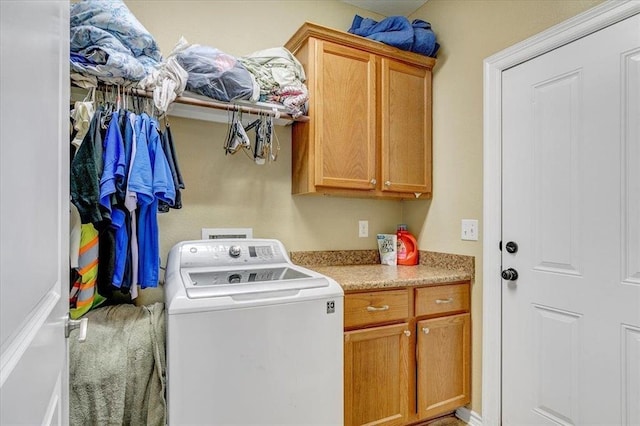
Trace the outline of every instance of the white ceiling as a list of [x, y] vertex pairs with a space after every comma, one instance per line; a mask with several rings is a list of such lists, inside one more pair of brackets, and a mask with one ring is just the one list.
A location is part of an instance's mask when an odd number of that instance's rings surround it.
[[343, 2], [348, 3], [361, 8], [367, 10], [386, 16], [400, 15], [407, 16], [419, 9], [428, 0], [342, 0]]

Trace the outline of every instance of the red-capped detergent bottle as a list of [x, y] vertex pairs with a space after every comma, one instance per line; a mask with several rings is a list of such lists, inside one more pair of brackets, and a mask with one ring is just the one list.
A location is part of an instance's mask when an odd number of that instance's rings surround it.
[[407, 226], [404, 224], [399, 224], [397, 228], [397, 265], [417, 265], [419, 258], [417, 242], [414, 236], [407, 231]]

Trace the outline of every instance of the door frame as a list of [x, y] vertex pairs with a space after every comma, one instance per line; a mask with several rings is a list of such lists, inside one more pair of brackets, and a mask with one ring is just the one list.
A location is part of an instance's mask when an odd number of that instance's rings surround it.
[[502, 232], [502, 112], [501, 108], [502, 92], [502, 72], [508, 69], [630, 17], [640, 13], [640, 0], [608, 0], [601, 4], [485, 59], [483, 65], [484, 80], [483, 119], [483, 207], [484, 227], [483, 250], [483, 333], [482, 398], [482, 424], [499, 425], [502, 419], [502, 400], [501, 377], [502, 353], [502, 304], [501, 253], [499, 249]]

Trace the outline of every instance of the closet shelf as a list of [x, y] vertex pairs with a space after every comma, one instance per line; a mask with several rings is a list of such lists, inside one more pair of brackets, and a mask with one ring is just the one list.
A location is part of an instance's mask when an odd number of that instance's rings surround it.
[[247, 101], [241, 101], [230, 103], [223, 102], [210, 99], [204, 100], [204, 99], [187, 96], [180, 96], [173, 102], [168, 111], [168, 115], [202, 120], [227, 123], [229, 120], [229, 112], [234, 110], [255, 116], [262, 115], [267, 115], [276, 117], [274, 123], [278, 125], [287, 125], [291, 124], [295, 121], [305, 122], [310, 120], [308, 116], [302, 116], [295, 118], [288, 114], [282, 112], [278, 105], [273, 105], [266, 103], [254, 103]]
[[[235, 110], [251, 116], [255, 116], [266, 115], [276, 117], [273, 124], [284, 126], [289, 125], [296, 121], [303, 122], [309, 121], [309, 116], [302, 116], [295, 118], [288, 114], [283, 112], [283, 106], [261, 102], [255, 103], [247, 101], [238, 101], [231, 103], [219, 101], [193, 94], [188, 96], [181, 96], [176, 98], [167, 111], [167, 115], [171, 116], [215, 122], [224, 123], [228, 123], [230, 118], [230, 112]], [[71, 101], [78, 101], [84, 99], [87, 93], [87, 89], [71, 85]], [[130, 90], [136, 95], [152, 98], [152, 93], [137, 89]]]

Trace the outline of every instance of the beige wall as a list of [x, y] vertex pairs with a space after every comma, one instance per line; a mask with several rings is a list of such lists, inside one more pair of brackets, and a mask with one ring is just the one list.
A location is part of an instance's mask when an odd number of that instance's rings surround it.
[[[419, 239], [421, 249], [476, 256], [476, 278], [473, 289], [473, 355], [472, 410], [481, 413], [482, 275], [482, 242], [460, 241], [460, 219], [479, 219], [482, 236], [482, 60], [489, 56], [597, 4], [601, 0], [430, 0], [410, 17], [431, 21], [441, 46], [434, 75], [434, 196], [432, 201], [397, 202], [321, 197], [290, 196], [291, 142], [289, 128], [279, 127], [276, 131], [282, 147], [278, 162], [257, 167], [241, 154], [224, 156], [222, 149], [227, 125], [174, 118], [171, 123], [187, 188], [183, 193], [184, 209], [160, 216], [162, 257], [177, 241], [199, 238], [201, 227], [254, 227], [254, 236], [279, 238], [289, 250], [375, 249], [375, 233], [393, 232], [397, 223], [406, 222]], [[127, 1], [127, 6], [156, 38], [166, 57], [181, 35], [190, 42], [211, 45], [237, 57], [260, 49], [283, 45], [305, 20], [343, 30], [347, 30], [355, 13], [374, 18], [380, 17], [336, 0], [308, 1]], [[362, 219], [369, 220], [370, 238], [357, 238], [357, 222]]]
[[[202, 227], [254, 227], [254, 237], [279, 238], [289, 250], [376, 249], [375, 233], [394, 231], [402, 216], [402, 202], [377, 200], [292, 196], [290, 184], [291, 164], [291, 139], [289, 127], [278, 127], [276, 133], [281, 145], [280, 155], [275, 163], [258, 166], [241, 153], [226, 157], [222, 149], [228, 125], [188, 119], [171, 118], [170, 122], [187, 188], [183, 193], [184, 208], [160, 216], [161, 255], [164, 260], [171, 246], [179, 241], [199, 238]], [[336, 0], [305, 1], [138, 1], [128, 0], [126, 5], [155, 38], [166, 57], [183, 35], [189, 42], [212, 46], [235, 56], [241, 56], [261, 49], [283, 45], [306, 20], [342, 30], [348, 29], [355, 13], [364, 11]], [[369, 238], [358, 238], [358, 220], [369, 220]]]
[[472, 371], [472, 410], [481, 413], [482, 328], [482, 242], [460, 241], [460, 219], [480, 219], [480, 238], [482, 238], [482, 227], [483, 87], [483, 60], [496, 53], [598, 4], [599, 0], [430, 0], [410, 17], [423, 19], [431, 23], [441, 45], [434, 74], [433, 146], [434, 164], [434, 184], [433, 199], [427, 209], [422, 206], [405, 207], [404, 219], [412, 229], [420, 229], [419, 242], [420, 249], [471, 255], [476, 257], [476, 278], [472, 294], [473, 348]]

